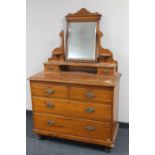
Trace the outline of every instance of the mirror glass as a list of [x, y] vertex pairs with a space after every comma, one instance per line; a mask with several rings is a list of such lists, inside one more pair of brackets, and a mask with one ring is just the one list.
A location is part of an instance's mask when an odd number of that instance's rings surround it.
[[95, 60], [96, 58], [96, 22], [70, 22], [69, 24], [68, 22], [67, 39], [67, 59], [74, 60]]

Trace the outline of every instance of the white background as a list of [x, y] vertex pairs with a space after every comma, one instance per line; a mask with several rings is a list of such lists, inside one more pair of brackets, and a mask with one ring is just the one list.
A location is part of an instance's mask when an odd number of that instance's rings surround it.
[[[123, 74], [120, 80], [120, 87], [119, 110], [119, 122], [129, 122], [129, 87], [129, 83], [128, 79], [129, 75], [128, 73], [129, 67], [128, 68], [129, 62], [129, 38], [128, 31], [129, 21], [128, 12], [129, 14], [128, 5], [128, 0], [76, 0], [78, 1], [72, 0], [27, 0], [27, 42], [26, 46], [27, 50], [27, 77], [32, 75], [43, 70], [43, 63], [51, 56], [51, 52], [54, 48], [59, 47], [60, 43], [59, 33], [64, 27], [64, 18], [69, 12], [73, 13], [84, 7], [92, 12], [98, 11], [102, 16], [100, 24], [100, 28], [104, 35], [102, 39], [102, 44], [104, 48], [108, 48], [112, 51], [114, 55], [114, 59], [118, 60], [119, 64], [119, 72]], [[32, 110], [30, 94], [29, 83], [27, 80], [27, 104], [26, 108], [29, 110]]]

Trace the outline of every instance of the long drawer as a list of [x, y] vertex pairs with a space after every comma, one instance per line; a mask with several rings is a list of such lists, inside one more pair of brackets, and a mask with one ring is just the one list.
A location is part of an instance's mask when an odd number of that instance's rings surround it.
[[111, 87], [105, 87], [94, 89], [96, 88], [90, 87], [70, 87], [69, 96], [69, 97], [73, 99], [78, 99], [79, 101], [79, 99], [83, 100], [96, 101], [111, 102], [113, 101], [113, 91]]
[[35, 129], [54, 132], [67, 134], [71, 135], [75, 135], [83, 137], [88, 137], [97, 139], [106, 140], [111, 139], [111, 123], [107, 122], [100, 122], [85, 120], [80, 119], [76, 119], [65, 117], [53, 115], [37, 113], [34, 113], [33, 115], [34, 121], [34, 125]]
[[79, 117], [89, 119], [102, 121], [107, 120], [111, 120], [112, 118], [112, 109], [111, 105], [98, 104], [88, 103], [73, 101], [58, 99], [53, 99], [38, 97], [32, 97], [33, 106], [33, 110], [36, 112], [42, 112], [51, 114], [55, 114], [67, 116]]
[[65, 98], [67, 98], [68, 92], [68, 88], [65, 86], [59, 85], [55, 85], [51, 83], [52, 84], [42, 83], [31, 83], [31, 91], [33, 96], [37, 96], [50, 97], [48, 98], [52, 97]]

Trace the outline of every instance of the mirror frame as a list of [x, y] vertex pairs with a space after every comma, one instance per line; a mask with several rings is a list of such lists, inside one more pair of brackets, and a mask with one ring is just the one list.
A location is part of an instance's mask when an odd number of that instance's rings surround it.
[[[99, 21], [101, 17], [101, 14], [100, 14], [96, 12], [97, 13], [92, 13], [87, 10], [84, 8], [83, 8], [77, 12], [72, 14], [70, 12], [66, 17], [67, 25], [65, 40], [65, 61], [80, 62], [96, 62], [98, 61], [99, 53], [99, 41], [97, 36], [99, 29]], [[79, 22], [77, 23], [84, 22], [96, 22], [96, 41], [95, 56], [95, 60], [91, 59], [93, 60], [85, 59], [77, 59], [79, 58], [73, 59], [68, 59], [68, 34], [67, 36], [68, 32], [69, 24], [70, 23], [72, 22]]]
[[[91, 62], [89, 61], [93, 62], [96, 61], [97, 55], [97, 51], [96, 53], [97, 49], [97, 45], [96, 47], [97, 43], [97, 35], [95, 32], [95, 41], [94, 39], [95, 45], [93, 51], [94, 53], [95, 51], [95, 57], [91, 59], [90, 57], [90, 59], [84, 58], [69, 58], [68, 55], [69, 51], [68, 48], [69, 44], [68, 46], [69, 39], [68, 34], [69, 32], [68, 31], [70, 23], [79, 23], [79, 24], [82, 22], [68, 22], [67, 25], [66, 41], [66, 54], [65, 54], [67, 62], [68, 61], [83, 61], [84, 62], [88, 61]], [[95, 22], [93, 23], [96, 23], [95, 29], [97, 29], [97, 23]], [[84, 23], [86, 23], [85, 21]]]

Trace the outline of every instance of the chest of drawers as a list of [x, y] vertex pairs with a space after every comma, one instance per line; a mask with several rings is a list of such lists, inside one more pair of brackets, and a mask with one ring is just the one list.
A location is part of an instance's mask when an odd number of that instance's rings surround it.
[[[43, 72], [38, 74], [31, 77], [30, 80], [31, 91], [33, 111], [34, 128], [33, 130], [35, 134], [62, 138], [79, 141], [102, 145], [110, 147], [113, 147], [118, 127], [117, 116], [117, 109], [118, 83], [119, 75], [112, 78], [102, 77], [98, 77], [95, 75], [91, 75], [83, 73], [82, 74], [70, 73], [55, 73]], [[85, 76], [85, 80], [84, 80], [83, 76]]]
[[101, 42], [102, 33], [99, 27], [99, 21], [102, 15], [96, 12], [92, 13], [84, 8], [75, 13], [70, 13], [65, 17], [67, 23], [66, 30], [60, 32], [61, 42], [61, 46], [53, 50], [52, 55], [44, 65], [44, 71], [29, 78], [30, 82], [34, 125], [33, 132], [39, 135], [46, 135], [46, 136], [62, 138], [95, 144], [103, 145], [112, 148], [116, 138], [118, 126], [118, 92], [120, 75], [118, 72], [118, 62], [113, 59], [113, 55], [111, 51], [102, 47]]

